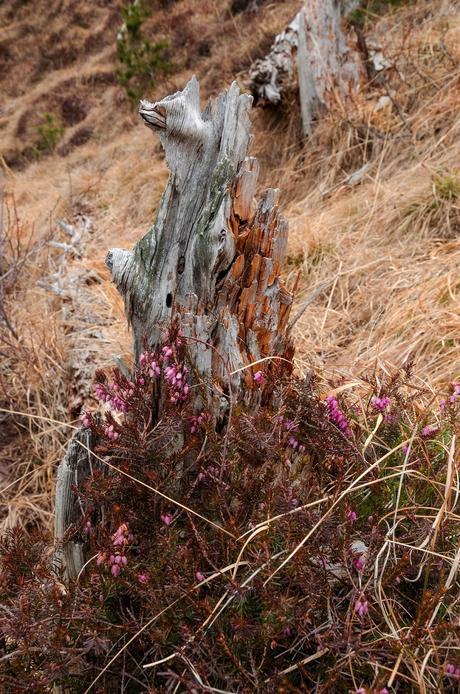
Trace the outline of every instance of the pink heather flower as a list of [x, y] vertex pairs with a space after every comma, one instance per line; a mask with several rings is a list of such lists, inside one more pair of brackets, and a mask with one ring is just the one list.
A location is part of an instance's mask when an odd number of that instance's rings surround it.
[[357, 515], [355, 511], [351, 509], [349, 509], [346, 514], [348, 519], [351, 523], [354, 523], [357, 519]]
[[92, 525], [90, 520], [87, 520], [84, 526], [83, 531], [85, 534], [89, 534], [92, 528]]
[[155, 360], [153, 360], [150, 365], [149, 374], [152, 378], [161, 374], [161, 370], [158, 364]]
[[125, 545], [132, 541], [132, 537], [130, 534], [126, 523], [122, 523], [116, 531], [112, 536], [112, 542], [114, 547]]
[[355, 694], [367, 694], [367, 690], [363, 687], [361, 687], [356, 690]]
[[290, 446], [295, 450], [299, 445], [299, 444], [296, 438], [291, 436], [288, 441], [289, 446]]
[[139, 364], [144, 364], [147, 360], [146, 354], [142, 353], [139, 358]]
[[287, 419], [287, 418], [282, 415], [281, 415], [277, 417], [277, 421], [281, 424], [286, 431], [290, 431], [294, 430], [298, 428], [298, 425], [292, 420]]
[[387, 688], [385, 687], [380, 690], [379, 690], [378, 694], [389, 694], [389, 692]]
[[355, 604], [355, 611], [361, 618], [368, 614], [368, 603], [363, 594], [360, 597]]
[[198, 481], [203, 481], [206, 477], [205, 473], [201, 472], [198, 475]]
[[99, 566], [105, 562], [106, 558], [106, 556], [104, 552], [99, 552], [97, 556], [96, 564]]
[[168, 514], [163, 514], [165, 515], [161, 515], [161, 519], [168, 527], [174, 518], [172, 516]]
[[421, 434], [422, 438], [427, 439], [431, 438], [432, 437], [439, 431], [439, 427], [435, 425], [427, 425], [422, 429]]
[[147, 583], [149, 579], [147, 574], [144, 572], [141, 573], [137, 575], [137, 579], [141, 584], [145, 584]]
[[355, 557], [353, 560], [353, 564], [355, 568], [358, 572], [362, 571], [364, 568], [365, 564], [364, 560], [360, 557]]
[[444, 398], [442, 398], [439, 403], [439, 406], [441, 413], [444, 413], [446, 409], [447, 405], [447, 400]]
[[169, 400], [174, 403], [182, 402], [186, 401], [189, 391], [189, 387], [187, 381], [188, 370], [184, 365], [181, 369], [177, 364], [172, 364], [164, 370], [164, 375], [172, 390], [172, 394]]
[[110, 426], [106, 426], [104, 432], [108, 439], [112, 441], [116, 441], [119, 437], [119, 436], [118, 432], [114, 431], [114, 425], [108, 425]]
[[289, 626], [290, 625], [288, 625], [284, 627], [283, 631], [283, 635], [287, 637], [289, 637], [291, 634], [291, 630]]
[[445, 667], [445, 674], [448, 676], [453, 677], [456, 679], [460, 679], [460, 667], [456, 667], [456, 666], [450, 663], [447, 663]]
[[84, 413], [81, 419], [83, 427], [88, 428], [89, 428], [91, 423], [90, 416], [87, 414], [89, 413]]
[[351, 431], [348, 420], [344, 414], [340, 409], [337, 400], [332, 394], [327, 396], [326, 401], [328, 409], [329, 416], [332, 422], [343, 432], [346, 437], [351, 437]]
[[260, 385], [262, 385], [265, 383], [266, 379], [264, 372], [262, 370], [258, 370], [254, 375], [253, 378], [254, 382]]
[[391, 402], [390, 398], [387, 396], [382, 397], [382, 398], [375, 396], [371, 398], [371, 403], [375, 409], [381, 412], [384, 412], [390, 404]]
[[173, 355], [173, 351], [171, 347], [165, 345], [162, 349], [162, 354], [165, 359], [166, 359], [172, 356]]
[[118, 577], [120, 575], [121, 571], [121, 569], [119, 565], [117, 564], [113, 564], [111, 568], [111, 573], [114, 578]]
[[411, 448], [412, 447], [408, 444], [403, 444], [401, 448], [404, 454], [406, 455], [410, 452]]
[[201, 582], [205, 580], [205, 577], [203, 573], [199, 571], [197, 571], [195, 575], [197, 581]]
[[201, 412], [199, 415], [195, 415], [191, 417], [191, 433], [196, 433], [204, 424], [207, 418], [207, 416], [205, 412]]

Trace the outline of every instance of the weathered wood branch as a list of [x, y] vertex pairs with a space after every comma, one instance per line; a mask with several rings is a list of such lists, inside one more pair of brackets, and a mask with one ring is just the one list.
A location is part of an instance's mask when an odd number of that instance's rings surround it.
[[355, 7], [355, 3], [345, 3], [338, 0], [305, 0], [301, 10], [285, 30], [276, 37], [270, 52], [267, 56], [254, 62], [249, 73], [250, 87], [255, 99], [263, 105], [269, 103], [276, 105], [294, 85], [298, 86], [301, 107], [303, 128], [306, 135], [311, 134], [312, 122], [322, 108], [330, 108], [332, 99], [342, 98], [350, 93], [359, 84], [360, 68], [359, 54], [347, 45], [342, 29], [342, 14]]
[[55, 513], [55, 540], [58, 546], [54, 559], [56, 568], [64, 568], [66, 577], [72, 580], [76, 579], [85, 561], [85, 539], [81, 537], [74, 537], [70, 540], [66, 540], [66, 533], [74, 526], [78, 526], [84, 514], [84, 510], [80, 505], [74, 489], [80, 487], [92, 470], [96, 460], [92, 458], [90, 451], [93, 450], [95, 441], [92, 432], [88, 429], [77, 431], [70, 441], [66, 454], [59, 466], [57, 475]]

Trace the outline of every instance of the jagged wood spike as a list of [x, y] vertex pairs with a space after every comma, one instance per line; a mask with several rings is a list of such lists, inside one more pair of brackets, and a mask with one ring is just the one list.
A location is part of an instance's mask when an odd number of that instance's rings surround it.
[[85, 543], [84, 538], [73, 538], [69, 541], [65, 541], [66, 534], [71, 527], [79, 524], [84, 514], [84, 510], [80, 505], [74, 489], [79, 487], [97, 464], [96, 459], [92, 458], [90, 451], [93, 450], [95, 440], [90, 429], [82, 429], [77, 431], [70, 441], [65, 455], [58, 468], [55, 497], [55, 540], [57, 544], [57, 549], [54, 556], [54, 562], [57, 570], [63, 568], [66, 578], [72, 580], [76, 579], [85, 562]]

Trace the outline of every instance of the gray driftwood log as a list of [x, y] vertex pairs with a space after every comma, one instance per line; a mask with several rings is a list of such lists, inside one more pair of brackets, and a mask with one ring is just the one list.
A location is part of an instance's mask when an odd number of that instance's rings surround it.
[[[159, 134], [171, 173], [154, 225], [131, 251], [112, 248], [105, 259], [114, 281], [124, 299], [128, 321], [133, 331], [135, 360], [147, 344], [152, 350], [163, 341], [173, 318], [177, 318], [187, 343], [194, 378], [205, 384], [217, 413], [229, 398], [238, 396], [256, 405], [261, 393], [254, 383], [254, 372], [260, 369], [275, 369], [277, 374], [290, 372], [293, 347], [288, 328], [292, 297], [280, 278], [287, 240], [287, 222], [279, 215], [276, 190], [269, 189], [255, 200], [258, 171], [257, 161], [249, 156], [251, 95], [241, 94], [236, 82], [201, 112], [198, 81], [193, 77], [184, 90], [155, 103], [141, 101], [140, 114], [149, 127]], [[88, 472], [88, 456], [76, 454], [83, 433], [78, 433], [59, 469], [56, 499], [56, 538], [62, 540], [68, 527], [81, 513], [71, 487], [81, 481]], [[79, 542], [65, 544], [59, 555], [70, 577], [75, 577], [82, 566], [84, 552]], [[160, 393], [152, 408], [161, 414]], [[260, 365], [252, 365], [259, 360], [272, 357]]]
[[304, 0], [301, 10], [283, 32], [276, 37], [269, 54], [265, 58], [256, 60], [251, 67], [249, 73], [250, 87], [255, 99], [263, 105], [268, 104], [277, 105], [295, 84], [298, 88], [301, 107], [303, 130], [306, 135], [311, 134], [313, 120], [323, 108], [329, 109], [332, 99], [343, 99], [359, 84], [360, 68], [359, 54], [348, 46], [342, 30], [342, 15], [357, 7], [354, 1], [343, 2], [336, 0]]

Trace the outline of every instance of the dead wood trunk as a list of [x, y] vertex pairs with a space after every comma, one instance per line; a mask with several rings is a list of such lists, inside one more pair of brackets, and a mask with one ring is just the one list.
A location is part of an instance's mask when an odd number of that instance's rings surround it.
[[342, 29], [342, 12], [348, 12], [357, 4], [338, 0], [305, 0], [301, 10], [284, 32], [276, 37], [269, 54], [264, 58], [254, 62], [249, 71], [250, 87], [255, 99], [263, 105], [280, 103], [285, 95], [294, 85], [298, 86], [301, 107], [303, 130], [306, 135], [311, 134], [313, 120], [323, 108], [329, 109], [333, 99], [342, 99], [358, 86], [360, 70], [358, 53], [348, 47]]
[[266, 190], [258, 204], [254, 198], [258, 173], [257, 160], [248, 157], [250, 96], [241, 94], [235, 83], [218, 98], [213, 108], [209, 103], [201, 113], [198, 81], [193, 77], [184, 90], [155, 103], [141, 102], [140, 113], [147, 125], [159, 133], [171, 173], [154, 226], [131, 251], [115, 249], [109, 252], [107, 260], [113, 279], [124, 299], [128, 319], [133, 329], [136, 357], [141, 352], [144, 341], [154, 348], [176, 316], [188, 341], [191, 360], [200, 378], [217, 385], [221, 391], [228, 392], [229, 382], [233, 393], [252, 388], [252, 370], [238, 370], [261, 358], [276, 355], [290, 360], [293, 345], [285, 331], [292, 298], [279, 279], [287, 240], [287, 225], [278, 212], [276, 190]]
[[[141, 101], [140, 114], [148, 126], [159, 133], [171, 173], [155, 223], [132, 251], [113, 249], [108, 253], [106, 261], [115, 283], [124, 299], [127, 317], [133, 332], [136, 361], [146, 344], [153, 350], [163, 341], [173, 319], [178, 320], [186, 342], [194, 378], [206, 384], [216, 416], [229, 397], [239, 397], [256, 405], [262, 391], [254, 385], [254, 372], [262, 368], [275, 374], [290, 373], [293, 347], [287, 327], [292, 301], [291, 293], [283, 286], [280, 276], [287, 240], [287, 224], [278, 211], [276, 190], [268, 189], [257, 203], [255, 196], [258, 172], [257, 160], [248, 156], [251, 97], [240, 93], [235, 83], [201, 112], [198, 81], [193, 77], [184, 90], [155, 103]], [[57, 537], [62, 538], [69, 523], [79, 511], [70, 508], [70, 488], [75, 478], [70, 452], [59, 468], [56, 502]], [[62, 554], [69, 575], [75, 576], [83, 562], [83, 552], [72, 546]], [[161, 411], [161, 393], [153, 405], [154, 411]], [[274, 358], [256, 366], [251, 364], [267, 357]]]

